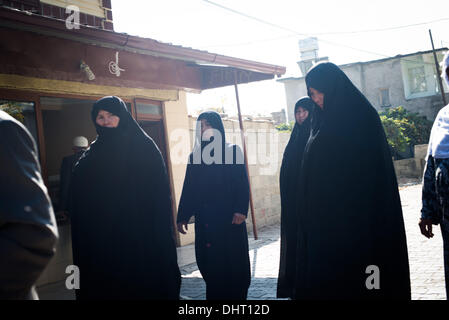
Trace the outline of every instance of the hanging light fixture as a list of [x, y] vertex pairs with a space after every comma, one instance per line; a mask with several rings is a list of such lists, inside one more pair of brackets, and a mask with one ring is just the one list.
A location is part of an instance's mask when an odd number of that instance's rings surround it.
[[80, 68], [86, 75], [88, 79], [89, 80], [91, 81], [95, 79], [95, 75], [94, 74], [88, 65], [82, 60], [81, 59]]

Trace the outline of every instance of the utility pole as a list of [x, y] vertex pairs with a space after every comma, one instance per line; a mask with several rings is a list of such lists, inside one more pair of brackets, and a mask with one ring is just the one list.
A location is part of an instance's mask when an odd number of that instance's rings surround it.
[[445, 107], [447, 104], [443, 86], [442, 82], [441, 75], [437, 58], [434, 46], [433, 38], [432, 36], [431, 29], [429, 29], [429, 33], [432, 46], [433, 53], [435, 64], [439, 86], [443, 101]]
[[245, 140], [245, 134], [241, 112], [240, 105], [239, 95], [238, 91], [237, 70], [234, 70], [234, 83], [236, 98], [238, 113], [239, 122], [243, 149], [245, 166], [248, 178], [249, 186], [249, 195], [251, 215], [253, 228], [254, 238], [256, 240], [258, 239], [258, 235], [257, 231], [255, 215], [253, 201], [251, 183], [250, 175], [249, 171], [248, 162], [247, 152]]

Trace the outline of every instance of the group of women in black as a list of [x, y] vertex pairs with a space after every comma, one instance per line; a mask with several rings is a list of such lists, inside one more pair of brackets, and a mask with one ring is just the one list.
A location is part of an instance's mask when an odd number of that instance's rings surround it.
[[[310, 96], [299, 100], [295, 107], [296, 122], [283, 158], [280, 175], [281, 203], [281, 254], [277, 297], [296, 299], [410, 299], [410, 281], [405, 233], [396, 177], [386, 138], [377, 112], [341, 70], [332, 63], [321, 63], [310, 70], [305, 79]], [[157, 147], [135, 121], [120, 98], [106, 96], [95, 103], [92, 110], [92, 120], [99, 135], [76, 165], [73, 173], [72, 192], [72, 232], [74, 264], [79, 267], [81, 278], [77, 299], [178, 299], [181, 281], [173, 235], [170, 189], [165, 164]], [[176, 222], [178, 231], [184, 234], [191, 217], [195, 218], [195, 248], [197, 264], [206, 284], [206, 299], [246, 299], [251, 277], [246, 224], [249, 200], [249, 185], [241, 148], [227, 143], [221, 117], [216, 112], [204, 112], [198, 117], [195, 144], [188, 163]], [[380, 285], [373, 289], [367, 285], [367, 269], [375, 265], [380, 272]]]
[[392, 160], [384, 131], [376, 110], [340, 69], [332, 63], [322, 63], [313, 67], [305, 77], [309, 97], [298, 100], [295, 109], [295, 114], [303, 108], [310, 110], [311, 118], [300, 124], [296, 124], [284, 153], [280, 176], [281, 200], [281, 257], [277, 292], [278, 297], [296, 299], [411, 299], [407, 244], [398, 187]]

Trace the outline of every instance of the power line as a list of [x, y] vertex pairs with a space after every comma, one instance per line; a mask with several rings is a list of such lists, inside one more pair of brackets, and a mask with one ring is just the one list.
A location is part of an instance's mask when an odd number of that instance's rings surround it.
[[[205, 2], [235, 14], [243, 16], [247, 18], [272, 27], [286, 31], [293, 34], [287, 36], [276, 38], [270, 40], [278, 40], [284, 38], [289, 38], [295, 36], [302, 36], [307, 37], [319, 35], [330, 34], [338, 34], [338, 32], [332, 33], [302, 33], [292, 29], [281, 26], [253, 16], [247, 14], [225, 6], [219, 4], [209, 0], [202, 0]], [[387, 58], [392, 58], [391, 56], [363, 49], [358, 48], [343, 44], [332, 41], [326, 40], [321, 37], [318, 41], [332, 45], [346, 48]], [[340, 34], [354, 33], [371, 32], [385, 31], [389, 29], [396, 29], [403, 28], [436, 22], [438, 21], [449, 20], [449, 18], [443, 18], [427, 22], [419, 23], [393, 27], [387, 28], [376, 29], [356, 31], [346, 32]], [[412, 60], [406, 60], [412, 62], [417, 62]], [[247, 44], [252, 44], [249, 41]], [[255, 44], [256, 41], [251, 42]]]
[[364, 33], [379, 32], [388, 31], [406, 28], [430, 24], [443, 21], [449, 21], [449, 18], [443, 18], [439, 19], [423, 22], [412, 24], [397, 26], [381, 28], [373, 29], [369, 29], [352, 31], [332, 32], [315, 33], [314, 35], [336, 35], [355, 34]]
[[235, 14], [243, 16], [249, 19], [254, 20], [260, 23], [272, 26], [272, 27], [284, 30], [292, 33], [297, 35], [308, 36], [308, 34], [303, 34], [291, 29], [272, 23], [269, 22], [244, 13], [221, 5], [217, 3], [207, 0], [203, 0], [203, 1], [215, 6], [216, 6], [227, 11], [229, 11]]
[[443, 18], [422, 22], [411, 24], [371, 29], [347, 31], [324, 32], [316, 33], [299, 33], [298, 31], [275, 24], [247, 14], [225, 6], [219, 4], [209, 0], [203, 0], [203, 1], [220, 8], [256, 21], [261, 23], [266, 24], [279, 29], [293, 33], [296, 35], [309, 36], [331, 35], [335, 35], [356, 34], [361, 33], [380, 32], [412, 27], [434, 23], [444, 21], [449, 21], [449, 17]]

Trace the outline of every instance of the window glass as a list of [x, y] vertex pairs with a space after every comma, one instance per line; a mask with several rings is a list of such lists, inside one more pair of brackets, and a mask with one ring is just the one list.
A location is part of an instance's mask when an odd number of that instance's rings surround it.
[[136, 105], [137, 113], [140, 114], [160, 115], [162, 115], [162, 111], [161, 106], [154, 104], [149, 103], [145, 103], [137, 102]]
[[381, 99], [380, 103], [382, 107], [386, 107], [392, 105], [390, 104], [389, 95], [389, 89], [381, 89], [380, 92], [380, 99]]
[[420, 66], [416, 67], [413, 67], [408, 69], [410, 85], [410, 89], [411, 93], [415, 93], [426, 92], [428, 91], [424, 66]]

